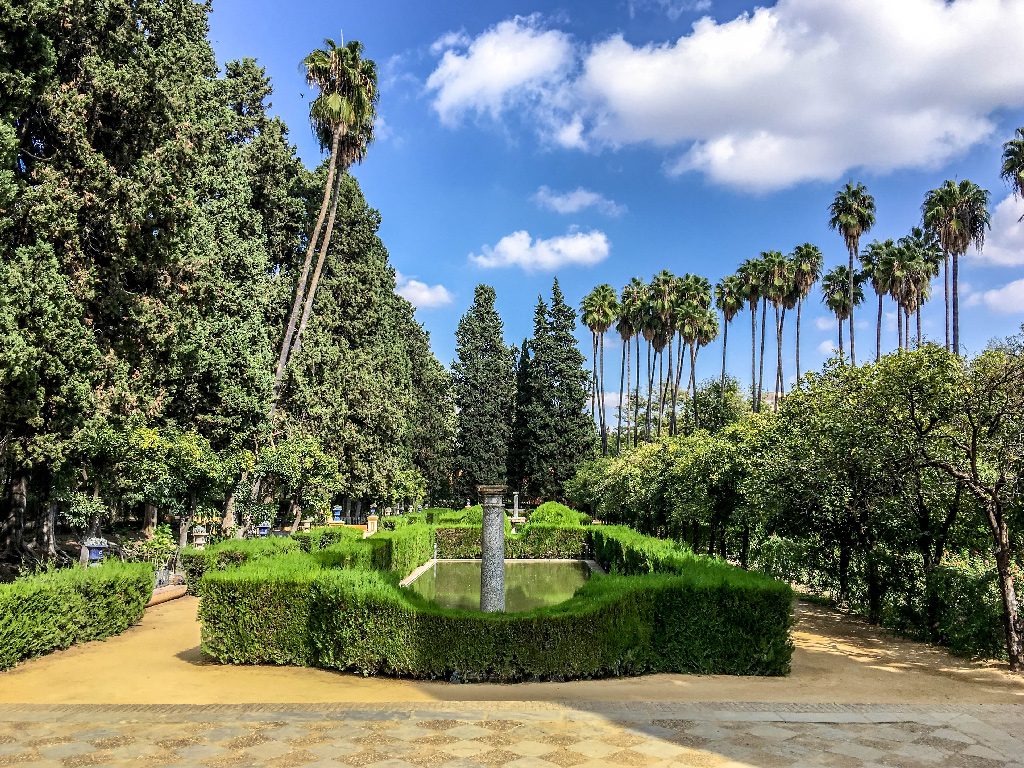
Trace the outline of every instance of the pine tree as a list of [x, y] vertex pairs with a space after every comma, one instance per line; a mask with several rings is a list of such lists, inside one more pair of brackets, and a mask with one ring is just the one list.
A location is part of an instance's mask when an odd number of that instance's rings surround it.
[[477, 285], [473, 304], [460, 320], [456, 333], [456, 359], [452, 367], [455, 401], [458, 414], [456, 446], [456, 490], [461, 498], [475, 498], [477, 486], [483, 484], [501, 484], [506, 482], [508, 452], [514, 403], [513, 353], [504, 343], [502, 321], [495, 307], [496, 294], [491, 286]]

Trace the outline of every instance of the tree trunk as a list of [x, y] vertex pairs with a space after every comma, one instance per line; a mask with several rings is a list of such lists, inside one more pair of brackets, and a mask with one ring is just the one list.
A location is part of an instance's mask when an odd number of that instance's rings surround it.
[[795, 351], [796, 385], [798, 389], [800, 386], [801, 375], [800, 360], [800, 336], [801, 330], [802, 296], [799, 296], [797, 304], [796, 335], [795, 342], [796, 349]]
[[759, 370], [757, 386], [757, 406], [755, 410], [759, 412], [761, 407], [763, 388], [764, 358], [765, 348], [766, 313], [767, 305], [767, 300], [762, 298], [761, 333], [759, 357]]
[[839, 568], [839, 602], [843, 604], [848, 604], [849, 600], [849, 571], [851, 555], [850, 546], [848, 542], [844, 542], [840, 545]]
[[23, 537], [25, 515], [27, 507], [27, 474], [16, 469], [11, 475], [5, 502], [5, 513], [3, 523], [3, 549], [0, 553], [7, 556], [20, 551]]
[[147, 501], [144, 505], [143, 527], [141, 532], [144, 538], [148, 540], [153, 538], [155, 534], [155, 529], [157, 525], [157, 508], [155, 504]]
[[694, 429], [699, 429], [699, 419], [698, 406], [696, 394], [695, 365], [697, 353], [697, 342], [693, 341], [690, 345], [690, 362], [691, 366], [690, 373], [690, 386], [694, 420]]
[[57, 554], [56, 545], [56, 528], [57, 516], [59, 505], [56, 501], [51, 500], [45, 506], [45, 511], [41, 517], [41, 533], [40, 542], [42, 546], [43, 558], [48, 561], [54, 560]]
[[332, 238], [340, 196], [340, 181], [344, 172], [337, 174], [331, 209], [326, 228], [320, 247], [316, 264], [304, 302], [301, 319], [293, 339], [292, 348], [289, 354], [289, 359], [301, 350], [302, 337], [311, 315], [320, 278]]
[[188, 538], [197, 503], [196, 496], [194, 493], [190, 495], [188, 507], [181, 517], [179, 531], [178, 543], [179, 549], [184, 548], [188, 543]]
[[783, 345], [783, 339], [785, 308], [780, 313], [777, 307], [776, 311], [777, 319], [777, 361], [776, 386], [774, 410], [777, 411], [780, 398], [784, 390], [784, 375], [782, 351]]
[[[876, 362], [880, 361], [881, 351], [882, 320], [883, 318], [883, 295], [879, 292], [878, 297], [877, 324], [876, 329]], [[899, 313], [899, 308], [896, 309]]]
[[899, 305], [897, 307], [897, 321], [898, 343], [898, 349], [902, 350], [905, 348], [904, 325], [903, 321], [904, 317], [904, 313]]
[[[659, 403], [657, 430], [657, 436], [661, 437], [664, 405], [664, 347], [659, 352], [655, 352], [658, 363]], [[671, 353], [671, 345], [669, 348]]]
[[723, 327], [722, 365], [720, 383], [720, 393], [723, 404], [724, 403], [725, 391], [726, 357], [728, 332], [729, 322], [724, 322]]
[[297, 532], [301, 520], [302, 512], [302, 507], [298, 505], [295, 499], [290, 500], [290, 507], [289, 514], [294, 519], [290, 527], [290, 533], [293, 534]]
[[1009, 664], [1011, 672], [1024, 672], [1024, 629], [1021, 625], [1013, 571], [1013, 556], [1010, 545], [1008, 528], [1000, 502], [996, 500], [990, 500], [986, 505], [986, 512], [993, 538], [996, 563], [1003, 609], [1003, 620]]
[[840, 363], [842, 363], [844, 356], [843, 328], [843, 322], [841, 318], [838, 323], [838, 335], [839, 347]]
[[597, 396], [597, 335], [592, 329], [592, 368], [590, 380], [591, 392], [591, 407], [592, 421], [597, 423], [597, 408], [596, 404]]
[[[923, 341], [922, 340], [921, 306], [919, 302], [916, 308], [916, 329], [917, 345], [919, 349]], [[909, 328], [908, 333], [909, 335]]]
[[636, 381], [634, 407], [633, 430], [633, 446], [636, 447], [639, 441], [639, 419], [640, 405], [639, 401], [640, 383], [640, 364], [641, 360], [640, 349], [640, 334], [636, 334]]
[[236, 503], [236, 493], [233, 487], [228, 493], [225, 501], [224, 512], [221, 523], [221, 528], [222, 534], [228, 530], [232, 530], [237, 527], [237, 521], [235, 509]]
[[854, 314], [855, 279], [854, 281], [854, 264], [857, 248], [855, 243], [849, 250], [849, 310], [849, 328], [851, 359], [851, 365], [856, 366], [855, 347]]
[[756, 365], [757, 361], [756, 346], [756, 304], [750, 305], [751, 317], [751, 350], [752, 354], [751, 359], [751, 408], [756, 411], [757, 400], [756, 391]]
[[275, 374], [270, 411], [272, 417], [275, 410], [292, 344], [309, 274], [319, 235], [323, 226], [334, 184], [338, 146], [341, 136], [340, 128], [334, 132], [332, 139], [332, 147], [324, 193], [316, 224], [311, 234], [304, 261], [302, 271], [296, 285], [295, 295], [287, 326], [282, 342]]
[[876, 625], [881, 621], [881, 609], [883, 594], [883, 587], [878, 566], [878, 560], [873, 551], [868, 550], [867, 555], [867, 580], [869, 611], [869, 623]]
[[602, 332], [599, 339], [600, 371], [599, 397], [600, 407], [600, 417], [602, 441], [602, 456], [607, 456], [608, 450], [607, 421], [605, 391], [604, 343], [604, 333]]
[[960, 353], [959, 326], [959, 307], [958, 296], [959, 292], [958, 279], [958, 267], [959, 259], [958, 254], [953, 253], [952, 258], [952, 338], [954, 354], [959, 357]]
[[945, 347], [948, 352], [951, 348], [950, 321], [950, 287], [949, 264], [949, 253], [944, 251], [944, 289], [945, 311]]
[[684, 365], [683, 353], [686, 348], [686, 344], [680, 335], [677, 351], [676, 371], [675, 371], [673, 391], [673, 434], [678, 433], [678, 426], [676, 417], [677, 399], [678, 391], [680, 386], [682, 373]]
[[650, 440], [651, 434], [650, 424], [651, 418], [651, 409], [654, 367], [651, 358], [652, 350], [653, 346], [651, 342], [648, 342], [647, 349], [647, 376], [648, 382], [645, 424], [645, 440]]
[[630, 339], [626, 338], [623, 342], [623, 351], [620, 360], [620, 383], [617, 413], [616, 456], [621, 452], [621, 441], [622, 411], [624, 406], [623, 397], [624, 384], [629, 375], [627, 363], [630, 352]]

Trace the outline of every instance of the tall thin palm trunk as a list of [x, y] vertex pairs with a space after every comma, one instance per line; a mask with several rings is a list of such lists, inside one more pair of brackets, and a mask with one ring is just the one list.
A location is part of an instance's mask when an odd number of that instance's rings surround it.
[[776, 401], [785, 394], [783, 353], [784, 341], [784, 328], [786, 313], [786, 309], [784, 306], [781, 311], [778, 334], [778, 357], [777, 392]]
[[696, 341], [690, 343], [690, 388], [694, 420], [694, 429], [699, 429], [699, 418], [698, 407], [696, 391], [695, 367], [697, 352], [697, 344]]
[[766, 317], [767, 299], [762, 299], [761, 330], [759, 361], [759, 370], [757, 386], [757, 405], [755, 410], [760, 412], [763, 388], [764, 361], [765, 345]]
[[950, 258], [948, 252], [944, 252], [944, 289], [945, 311], [945, 347], [948, 352], [951, 348], [950, 308], [950, 286], [949, 263]]
[[773, 410], [777, 412], [782, 372], [782, 327], [781, 320], [780, 309], [777, 305], [775, 308], [775, 325], [777, 349], [777, 363], [775, 375], [773, 405]]
[[684, 346], [681, 333], [677, 338], [676, 359], [675, 374], [670, 365], [669, 374], [671, 382], [672, 397], [670, 419], [670, 435], [674, 436], [677, 432], [677, 416], [678, 394], [682, 364], [682, 355]]
[[[668, 378], [662, 381], [661, 385], [662, 389], [660, 397], [659, 418], [659, 424], [662, 419], [665, 405], [668, 403], [673, 371], [673, 343], [674, 339], [670, 338], [667, 343], [668, 351]], [[670, 419], [669, 434], [671, 434], [671, 421]]]
[[607, 422], [605, 391], [604, 345], [604, 332], [601, 332], [599, 340], [600, 368], [599, 397], [602, 444], [602, 456], [606, 456], [608, 447]]
[[726, 356], [727, 349], [728, 331], [729, 323], [724, 321], [723, 326], [723, 337], [722, 360], [722, 365], [720, 383], [720, 393], [722, 401], [724, 404], [725, 390]]
[[590, 383], [591, 387], [591, 399], [592, 421], [597, 421], [597, 408], [596, 404], [597, 392], [597, 359], [598, 349], [597, 336], [596, 332], [592, 330], [592, 364], [591, 379]]
[[839, 350], [840, 362], [842, 362], [844, 358], [844, 352], [843, 329], [843, 321], [841, 318], [838, 323], [839, 329], [839, 335], [838, 339], [839, 343]]
[[920, 348], [922, 341], [922, 328], [921, 305], [919, 300], [916, 309], [916, 339], [918, 348]]
[[960, 353], [959, 320], [959, 306], [958, 269], [959, 257], [955, 252], [952, 256], [952, 337], [954, 354], [959, 357]]
[[[664, 394], [665, 390], [664, 383], [664, 348], [655, 354], [658, 362], [659, 403], [657, 430], [657, 436], [661, 437], [664, 405]], [[670, 355], [671, 353], [671, 345], [669, 344]]]
[[648, 341], [647, 348], [647, 395], [645, 425], [645, 440], [650, 440], [651, 434], [651, 411], [654, 365], [651, 359], [653, 344]]
[[756, 304], [750, 306], [751, 316], [751, 408], [756, 411], [757, 409], [756, 382], [756, 367], [757, 363], [756, 344]]
[[802, 302], [802, 296], [798, 298], [797, 307], [796, 332], [795, 345], [796, 347], [795, 356], [796, 378], [797, 386], [799, 389], [801, 376], [800, 361], [800, 342], [801, 324]]
[[328, 209], [335, 181], [338, 146], [341, 136], [341, 129], [336, 129], [332, 137], [332, 146], [328, 168], [328, 177], [325, 184], [323, 197], [316, 224], [311, 233], [301, 272], [297, 282], [292, 306], [282, 343], [276, 368], [270, 407], [270, 417], [274, 415], [297, 324], [306, 290], [309, 273], [313, 258]]
[[621, 442], [622, 412], [624, 407], [623, 398], [624, 385], [628, 381], [629, 373], [630, 339], [624, 339], [623, 350], [620, 360], [620, 383], [617, 413], [616, 452], [617, 456], [621, 451]]
[[636, 381], [634, 405], [633, 434], [633, 447], [635, 448], [638, 444], [640, 431], [639, 420], [640, 404], [639, 400], [640, 386], [640, 366], [641, 362], [640, 347], [640, 342], [641, 334], [638, 333], [636, 337]]
[[855, 348], [854, 315], [854, 293], [855, 295], [854, 264], [857, 250], [855, 246], [851, 246], [849, 250], [849, 290], [848, 294], [849, 298], [849, 328], [851, 359], [851, 365], [856, 365]]
[[879, 292], [878, 297], [877, 322], [876, 329], [876, 362], [880, 361], [881, 351], [882, 320], [883, 318], [883, 295]]
[[900, 305], [898, 303], [897, 308], [897, 321], [898, 343], [898, 348], [902, 350], [905, 348], [904, 339], [904, 333], [903, 320], [904, 314]]
[[343, 174], [338, 174], [330, 213], [320, 247], [316, 264], [304, 302], [301, 319], [293, 339], [289, 358], [299, 352], [301, 348], [301, 341], [311, 315], [320, 278], [333, 235], [340, 195], [340, 181]]

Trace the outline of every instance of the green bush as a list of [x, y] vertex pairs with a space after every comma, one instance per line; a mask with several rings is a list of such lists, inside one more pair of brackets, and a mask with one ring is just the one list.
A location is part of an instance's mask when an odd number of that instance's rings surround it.
[[255, 539], [236, 539], [226, 540], [201, 550], [190, 547], [183, 549], [181, 555], [182, 566], [186, 574], [187, 593], [194, 595], [198, 595], [198, 586], [203, 575], [210, 570], [221, 570], [242, 564], [255, 559], [262, 559], [300, 550], [300, 543], [291, 538], [281, 537], [268, 537]]
[[578, 525], [567, 527], [558, 525], [536, 524], [531, 522], [523, 527], [518, 534], [506, 536], [505, 554], [508, 559], [584, 559], [590, 557], [590, 529]]
[[325, 526], [313, 528], [308, 531], [298, 531], [290, 537], [295, 540], [304, 551], [311, 552], [328, 547], [339, 542], [362, 539], [364, 532], [361, 528], [346, 526]]
[[297, 664], [377, 674], [473, 681], [561, 680], [659, 672], [779, 675], [788, 672], [792, 648], [788, 638], [792, 594], [787, 586], [730, 568], [705, 568], [697, 558], [682, 575], [654, 574], [640, 577], [594, 576], [572, 599], [559, 605], [518, 614], [492, 614], [442, 609], [397, 586], [397, 575], [370, 571], [326, 568], [309, 555], [299, 554], [246, 564], [240, 568], [209, 573], [202, 583], [201, 621], [204, 652], [223, 662]]
[[140, 619], [152, 593], [154, 583], [152, 566], [147, 563], [122, 563], [114, 561], [96, 567], [59, 570], [19, 579], [11, 583], [0, 584], [0, 670], [10, 668], [23, 659], [68, 647], [76, 643], [105, 638], [122, 632]]
[[550, 501], [540, 505], [528, 515], [528, 523], [533, 524], [541, 524], [565, 526], [573, 526], [590, 525], [591, 517], [584, 513], [578, 512], [561, 503]]

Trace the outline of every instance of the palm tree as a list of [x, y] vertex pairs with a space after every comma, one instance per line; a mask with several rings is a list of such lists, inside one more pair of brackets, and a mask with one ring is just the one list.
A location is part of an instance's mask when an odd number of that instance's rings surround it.
[[[859, 249], [859, 241], [861, 236], [870, 230], [874, 223], [876, 210], [874, 198], [868, 193], [866, 187], [858, 182], [855, 186], [849, 182], [837, 192], [829, 210], [830, 214], [829, 228], [841, 232], [849, 254], [848, 270], [851, 275], [854, 271], [854, 262]], [[849, 322], [851, 364], [856, 365], [854, 327], [854, 320], [852, 308], [855, 304], [853, 291], [855, 286], [850, 282], [849, 304], [851, 308]]]
[[743, 308], [742, 279], [737, 275], [730, 275], [723, 278], [714, 288], [715, 305], [722, 314], [723, 318], [723, 345], [720, 390], [724, 401], [728, 329], [729, 325], [738, 312]]
[[751, 407], [757, 411], [757, 382], [756, 377], [757, 363], [756, 340], [756, 310], [761, 298], [762, 284], [762, 265], [759, 259], [746, 259], [737, 270], [737, 275], [740, 279], [742, 287], [742, 294], [747, 303], [751, 316]]
[[[926, 197], [923, 206], [924, 226], [936, 236], [945, 256], [944, 267], [944, 283], [946, 298], [946, 347], [950, 347], [950, 309], [952, 313], [952, 350], [959, 356], [959, 334], [958, 265], [959, 259], [972, 244], [980, 251], [984, 245], [985, 231], [991, 223], [988, 210], [989, 192], [968, 180], [957, 182], [948, 179], [942, 186], [929, 192]], [[949, 260], [952, 255], [952, 301], [950, 306]]]
[[622, 341], [623, 351], [621, 358], [619, 401], [617, 419], [616, 446], [616, 453], [620, 453], [622, 412], [625, 403], [623, 399], [625, 384], [630, 380], [630, 356], [632, 339], [638, 333], [635, 325], [637, 293], [636, 285], [640, 282], [634, 278], [622, 291], [616, 327]]
[[[773, 407], [777, 409], [779, 393], [780, 379], [782, 375], [782, 339], [781, 308], [787, 297], [792, 291], [793, 273], [792, 264], [780, 251], [769, 251], [762, 254], [764, 266], [764, 297], [766, 301], [771, 303], [774, 309], [777, 350], [777, 359]], [[763, 369], [763, 351], [762, 353], [762, 371]], [[764, 340], [762, 335], [762, 345]]]
[[[884, 296], [893, 292], [894, 285], [892, 269], [894, 253], [896, 246], [892, 239], [888, 239], [883, 242], [876, 240], [872, 241], [860, 255], [860, 259], [864, 274], [869, 278], [878, 299], [876, 330], [876, 363], [881, 359], [881, 343], [883, 312], [883, 300]], [[896, 285], [898, 296], [902, 294]], [[901, 310], [904, 305], [900, 304]]]
[[581, 300], [580, 309], [580, 320], [590, 330], [592, 337], [592, 366], [590, 378], [591, 400], [591, 411], [592, 421], [597, 421], [597, 369], [598, 339], [594, 292], [590, 292]]
[[[919, 347], [922, 342], [921, 306], [931, 297], [931, 281], [938, 276], [943, 260], [942, 249], [933, 233], [920, 227], [913, 227], [908, 235], [898, 240], [898, 249], [904, 252], [907, 263], [906, 271], [913, 299], [910, 309], [916, 316], [917, 343]], [[909, 348], [909, 324], [904, 333], [907, 348]]]
[[[675, 333], [675, 323], [674, 298], [676, 291], [677, 278], [668, 271], [663, 269], [653, 279], [651, 285], [651, 294], [652, 310], [656, 318], [656, 331], [652, 338], [656, 363], [659, 367], [659, 406], [657, 432], [660, 437], [665, 399], [664, 374], [664, 349], [667, 344], [669, 348], [669, 367], [671, 371], [671, 341]], [[650, 372], [650, 381], [653, 386], [654, 366]], [[652, 386], [649, 386], [648, 395], [652, 397]]]
[[[633, 277], [629, 285], [632, 297], [631, 320], [635, 333], [636, 343], [636, 376], [633, 424], [634, 428], [633, 444], [635, 448], [639, 441], [640, 379], [640, 342], [641, 336], [649, 345], [653, 330], [650, 307], [650, 287], [639, 278]], [[648, 368], [650, 363], [648, 347]]]
[[699, 428], [699, 417], [696, 390], [695, 368], [697, 356], [700, 349], [709, 344], [717, 337], [719, 329], [718, 317], [715, 311], [708, 309], [697, 310], [697, 319], [693, 332], [693, 341], [690, 346], [691, 354], [690, 377], [690, 388], [692, 395], [694, 422], [694, 429]]
[[[1001, 168], [1001, 177], [1010, 184], [1013, 194], [1018, 197], [1024, 198], [1024, 126], [1016, 130], [1014, 137], [1006, 142], [1003, 146], [1003, 162]], [[1023, 214], [1020, 220], [1024, 220]]]
[[816, 245], [805, 243], [796, 247], [790, 257], [794, 264], [794, 286], [798, 294], [797, 307], [796, 340], [796, 357], [795, 361], [797, 383], [798, 387], [801, 375], [800, 362], [800, 342], [802, 305], [803, 301], [820, 278], [823, 266], [823, 255]]
[[618, 303], [615, 290], [609, 284], [603, 284], [596, 287], [583, 301], [581, 306], [584, 323], [590, 328], [594, 341], [594, 372], [593, 381], [596, 392], [600, 428], [602, 439], [602, 455], [607, 455], [607, 432], [605, 403], [604, 350], [604, 335], [614, 322], [618, 312]]
[[[320, 91], [310, 106], [310, 122], [323, 150], [330, 146], [328, 169], [322, 201], [315, 226], [310, 236], [281, 347], [276, 368], [270, 412], [275, 410], [288, 361], [301, 334], [299, 319], [305, 305], [312, 306], [318, 282], [319, 272], [307, 287], [312, 260], [319, 242], [329, 243], [337, 204], [337, 180], [339, 166], [346, 162], [341, 143], [352, 129], [356, 134], [349, 149], [347, 163], [359, 158], [372, 138], [372, 128], [378, 94], [376, 66], [372, 60], [362, 58], [362, 45], [354, 40], [344, 47], [327, 38], [324, 49], [313, 50], [303, 61], [308, 83]], [[329, 207], [333, 210], [327, 231], [322, 231]]]
[[683, 367], [683, 350], [686, 345], [692, 345], [695, 332], [694, 324], [684, 325], [683, 320], [684, 315], [690, 317], [697, 311], [703, 312], [711, 308], [712, 302], [712, 291], [710, 281], [703, 276], [687, 273], [677, 283], [677, 290], [674, 299], [674, 305], [677, 327], [679, 331], [679, 350], [676, 370], [672, 387], [672, 403], [671, 432], [675, 433], [675, 414], [679, 388]]
[[766, 315], [770, 288], [771, 276], [768, 271], [767, 261], [772, 255], [780, 253], [776, 251], [763, 251], [759, 258], [761, 287], [760, 285], [761, 303], [761, 321], [759, 363], [758, 370], [756, 411], [760, 411], [763, 392], [764, 361], [766, 338]]
[[[844, 358], [843, 324], [851, 315], [851, 306], [859, 305], [864, 299], [864, 295], [862, 287], [863, 277], [855, 273], [851, 288], [850, 272], [846, 266], [841, 265], [834, 268], [825, 274], [822, 280], [823, 301], [836, 316], [838, 324], [838, 335], [840, 360]], [[851, 294], [854, 300], [851, 305]]]

